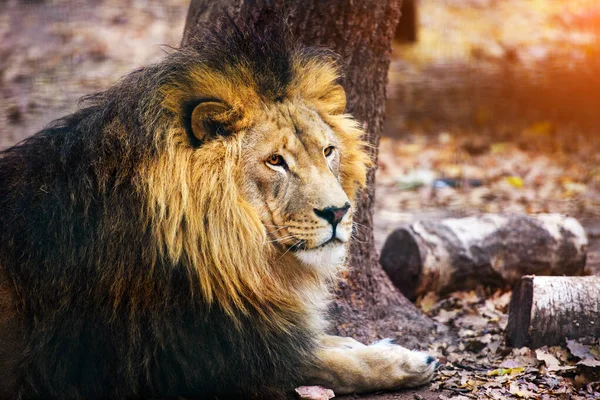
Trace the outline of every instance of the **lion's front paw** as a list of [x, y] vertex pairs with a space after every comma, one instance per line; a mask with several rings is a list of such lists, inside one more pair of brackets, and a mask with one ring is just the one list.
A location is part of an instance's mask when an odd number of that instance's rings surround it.
[[334, 390], [337, 395], [369, 392], [419, 386], [430, 381], [436, 368], [437, 364], [434, 358], [423, 352], [411, 351], [401, 346], [393, 344], [391, 340], [385, 339], [371, 345], [367, 346], [352, 339], [335, 337], [323, 337], [322, 346], [318, 354], [318, 363], [306, 373], [306, 384], [323, 386]]
[[424, 352], [409, 350], [401, 346], [395, 344], [389, 339], [385, 339], [368, 346], [375, 348], [381, 348], [383, 358], [386, 362], [381, 366], [386, 370], [381, 372], [387, 376], [385, 384], [385, 389], [390, 389], [404, 387], [414, 387], [422, 385], [430, 381], [438, 365], [435, 358]]

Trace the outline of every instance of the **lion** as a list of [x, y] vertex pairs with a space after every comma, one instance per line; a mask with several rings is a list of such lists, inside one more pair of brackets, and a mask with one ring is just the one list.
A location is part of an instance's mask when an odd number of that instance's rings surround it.
[[220, 34], [210, 31], [197, 45], [173, 51], [161, 62], [132, 72], [108, 90], [86, 98], [80, 109], [0, 154], [0, 389], [3, 399], [110, 399], [178, 396], [268, 398], [283, 398], [297, 385], [321, 384], [341, 395], [421, 385], [431, 380], [436, 360], [424, 353], [405, 349], [386, 340], [368, 346], [348, 338], [327, 335], [326, 311], [332, 288], [344, 264], [351, 236], [356, 194], [365, 186], [366, 169], [371, 165], [360, 125], [346, 111], [346, 95], [340, 83], [340, 58], [329, 50], [296, 46], [284, 30], [235, 29]]

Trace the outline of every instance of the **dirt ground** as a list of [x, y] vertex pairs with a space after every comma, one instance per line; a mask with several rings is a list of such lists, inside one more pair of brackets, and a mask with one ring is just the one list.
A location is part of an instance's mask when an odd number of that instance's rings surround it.
[[[575, 216], [584, 224], [590, 240], [587, 272], [600, 275], [600, 155], [599, 148], [600, 60], [600, 9], [593, 0], [524, 1], [520, 0], [421, 0], [420, 5], [420, 27], [418, 44], [394, 46], [389, 87], [388, 118], [380, 149], [374, 234], [379, 249], [392, 229], [412, 221], [493, 212], [558, 212]], [[0, 3], [0, 150], [43, 128], [50, 121], [75, 109], [80, 96], [103, 89], [132, 69], [161, 59], [170, 46], [179, 45], [188, 4], [187, 0], [79, 0], [25, 1], [10, 0]], [[600, 398], [599, 368], [600, 342], [591, 340], [536, 350], [506, 348], [503, 338], [510, 292], [484, 289], [454, 293], [441, 299], [432, 293], [418, 300], [417, 305], [440, 324], [440, 335], [454, 339], [427, 344], [440, 361], [441, 367], [432, 385], [415, 390], [344, 397], [350, 399], [503, 399], [507, 398], [560, 399]]]

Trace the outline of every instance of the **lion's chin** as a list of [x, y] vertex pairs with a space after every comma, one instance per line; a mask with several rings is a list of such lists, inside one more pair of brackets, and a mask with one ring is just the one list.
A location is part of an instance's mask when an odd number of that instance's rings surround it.
[[338, 267], [343, 265], [346, 259], [347, 249], [346, 244], [339, 241], [335, 241], [325, 245], [310, 249], [299, 250], [293, 253], [303, 264], [317, 268], [325, 268]]

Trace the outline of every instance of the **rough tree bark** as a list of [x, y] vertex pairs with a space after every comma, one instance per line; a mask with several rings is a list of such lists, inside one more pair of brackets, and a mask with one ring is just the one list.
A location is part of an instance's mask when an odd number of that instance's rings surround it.
[[[208, 23], [215, 20], [224, 10], [235, 19], [241, 15], [258, 21], [265, 12], [272, 16], [273, 10], [285, 14], [291, 11], [289, 22], [294, 36], [301, 44], [327, 46], [342, 56], [347, 66], [342, 84], [346, 90], [348, 101], [347, 111], [364, 124], [368, 140], [373, 146], [373, 159], [377, 158], [377, 148], [384, 118], [387, 76], [390, 61], [391, 43], [400, 14], [400, 0], [305, 0], [301, 1], [285, 0], [192, 0], [189, 11], [182, 45], [189, 44]], [[411, 347], [427, 340], [435, 327], [434, 323], [415, 308], [392, 284], [378, 264], [372, 231], [373, 223], [374, 189], [375, 169], [368, 173], [368, 187], [359, 198], [355, 219], [359, 227], [358, 239], [351, 245], [350, 270], [337, 290], [338, 297], [332, 308], [333, 327], [334, 333], [350, 336], [365, 341], [383, 337], [392, 337]]]
[[559, 214], [519, 215], [484, 214], [480, 216], [444, 219], [436, 221], [418, 221], [409, 226], [399, 228], [389, 235], [382, 250], [380, 262], [392, 281], [409, 300], [433, 291], [443, 295], [453, 291], [473, 289], [479, 285], [500, 288], [517, 284], [524, 275], [582, 275], [585, 267], [588, 241], [584, 229], [576, 219]]
[[600, 277], [596, 276], [578, 277], [541, 277], [527, 276], [514, 288], [509, 308], [509, 317], [506, 335], [508, 344], [515, 347], [521, 347], [526, 346], [534, 348], [553, 345], [564, 344], [566, 338], [573, 339], [584, 337], [600, 337]]

